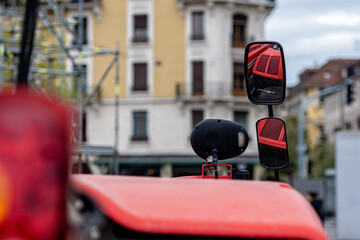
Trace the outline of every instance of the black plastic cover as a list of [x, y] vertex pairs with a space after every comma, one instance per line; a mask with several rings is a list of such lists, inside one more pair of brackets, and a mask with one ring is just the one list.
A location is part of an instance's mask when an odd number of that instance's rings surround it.
[[227, 120], [219, 119], [207, 119], [199, 123], [198, 123], [192, 132], [190, 142], [191, 140], [191, 145], [195, 153], [201, 158], [206, 159], [210, 156], [212, 156], [212, 152], [215, 148], [218, 152], [218, 160], [222, 160], [232, 158], [237, 156], [241, 154], [246, 150], [248, 143], [249, 139], [248, 134], [245, 128], [241, 125], [235, 122]]

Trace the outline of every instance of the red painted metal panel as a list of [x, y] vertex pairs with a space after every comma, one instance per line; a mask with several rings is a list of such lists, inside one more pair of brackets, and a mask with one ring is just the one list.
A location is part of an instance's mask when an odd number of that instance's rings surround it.
[[239, 237], [262, 238], [311, 239], [318, 240], [327, 238], [320, 220], [307, 200], [287, 184], [272, 182], [263, 182], [243, 180], [226, 181], [222, 180], [175, 179], [111, 176], [73, 175], [71, 179], [72, 185], [94, 200], [102, 211], [115, 222], [132, 230], [148, 233]]

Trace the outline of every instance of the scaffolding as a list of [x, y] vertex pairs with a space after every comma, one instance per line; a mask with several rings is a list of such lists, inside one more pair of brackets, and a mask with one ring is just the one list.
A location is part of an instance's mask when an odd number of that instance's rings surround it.
[[[46, 96], [50, 94], [56, 94], [77, 102], [78, 115], [74, 125], [74, 132], [78, 132], [75, 141], [74, 155], [78, 156], [78, 171], [82, 173], [82, 158], [87, 159], [87, 155], [105, 155], [114, 157], [110, 172], [118, 174], [118, 153], [119, 123], [118, 119], [119, 113], [119, 57], [120, 53], [118, 42], [115, 50], [96, 47], [88, 47], [83, 39], [84, 33], [84, 7], [91, 6], [101, 7], [101, 0], [57, 0], [43, 0], [38, 8], [38, 23], [36, 27], [36, 34], [38, 38], [34, 40], [34, 48], [28, 76], [29, 86], [37, 92]], [[83, 130], [82, 121], [86, 107], [93, 103], [102, 83], [108, 78], [108, 74], [115, 66], [115, 137], [113, 146], [86, 146], [83, 142]], [[21, 22], [24, 17], [24, 6], [19, 0], [6, 0], [1, 2], [0, 21], [0, 93], [5, 88], [11, 88], [15, 80], [15, 75], [18, 70], [19, 57], [21, 41]], [[90, 92], [84, 93], [84, 87], [86, 87], [86, 75], [82, 66], [83, 59], [110, 54], [113, 58], [97, 83]], [[78, 9], [77, 20], [66, 18], [67, 9]], [[43, 32], [50, 32], [50, 42], [48, 35], [45, 41], [39, 37]], [[77, 41], [67, 45], [65, 39], [70, 36]], [[66, 63], [71, 64], [72, 68], [66, 67]]]

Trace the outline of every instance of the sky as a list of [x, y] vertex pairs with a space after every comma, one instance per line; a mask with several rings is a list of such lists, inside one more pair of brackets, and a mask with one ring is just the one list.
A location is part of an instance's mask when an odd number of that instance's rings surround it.
[[319, 67], [331, 59], [342, 58], [356, 58], [360, 59], [360, 0], [276, 0], [276, 7], [269, 16], [265, 24], [265, 38], [268, 40], [274, 40], [281, 43], [284, 50], [286, 65], [287, 86], [295, 86], [299, 81], [299, 74], [308, 68]]

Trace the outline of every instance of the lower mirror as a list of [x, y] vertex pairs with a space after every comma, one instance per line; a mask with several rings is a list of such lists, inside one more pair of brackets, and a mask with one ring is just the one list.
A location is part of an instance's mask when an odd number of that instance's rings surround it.
[[271, 169], [279, 169], [284, 167], [288, 165], [289, 161], [287, 145], [286, 133], [285, 124], [283, 120], [276, 118], [265, 118], [259, 120], [256, 125], [257, 132], [258, 146], [260, 163], [264, 168]]

